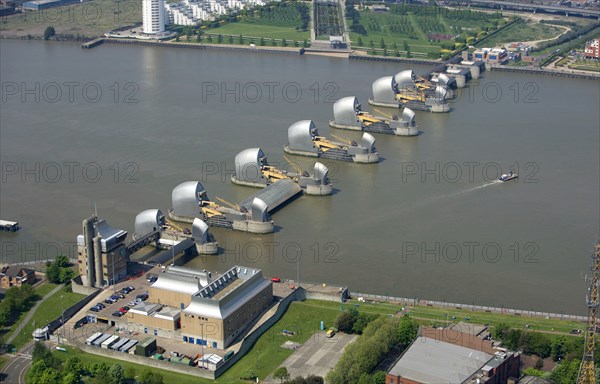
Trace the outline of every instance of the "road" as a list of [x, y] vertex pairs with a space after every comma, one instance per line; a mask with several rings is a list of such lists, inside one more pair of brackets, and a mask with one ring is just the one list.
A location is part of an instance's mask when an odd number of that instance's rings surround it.
[[31, 352], [33, 351], [34, 343], [30, 343], [18, 353], [14, 355], [12, 359], [3, 367], [0, 373], [0, 383], [25, 384], [25, 379], [26, 373], [31, 364], [32, 360]]

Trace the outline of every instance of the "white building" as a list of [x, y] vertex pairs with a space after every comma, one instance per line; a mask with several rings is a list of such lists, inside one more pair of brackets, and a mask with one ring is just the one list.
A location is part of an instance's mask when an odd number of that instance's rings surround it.
[[143, 32], [147, 34], [155, 34], [160, 33], [165, 31], [165, 9], [163, 0], [142, 0], [143, 4], [142, 10], [143, 12]]
[[165, 3], [164, 8], [168, 22], [179, 25], [194, 25], [204, 20], [214, 20], [215, 16], [227, 14], [229, 11], [242, 9], [257, 5], [263, 5], [266, 3], [262, 0], [183, 0], [179, 3]]

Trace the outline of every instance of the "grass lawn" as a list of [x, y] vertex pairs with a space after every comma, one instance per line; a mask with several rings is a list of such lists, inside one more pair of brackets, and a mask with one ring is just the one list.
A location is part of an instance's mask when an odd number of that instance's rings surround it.
[[9, 359], [5, 358], [7, 357], [1, 356], [0, 357], [0, 367], [1, 369], [4, 365]]
[[17, 336], [13, 342], [13, 345], [18, 349], [32, 339], [31, 333], [40, 326], [46, 324], [60, 316], [63, 310], [74, 304], [84, 298], [84, 295], [71, 292], [67, 292], [60, 290], [41, 304], [36, 311], [32, 318], [21, 331], [19, 336]]
[[518, 20], [493, 36], [490, 37], [480, 44], [487, 47], [491, 47], [512, 42], [521, 42], [539, 40], [550, 39], [564, 33], [566, 29], [546, 24], [527, 22], [523, 20]]
[[[380, 48], [381, 39], [383, 39], [389, 52], [393, 53], [394, 50], [393, 45], [395, 43], [398, 50], [404, 50], [404, 41], [406, 41], [412, 53], [428, 53], [433, 52], [438, 53], [442, 47], [438, 44], [429, 42], [426, 34], [420, 30], [414, 21], [416, 16], [412, 15], [407, 16], [388, 14], [374, 14], [361, 12], [361, 22], [367, 30], [367, 35], [361, 35], [354, 32], [350, 32], [350, 39], [353, 46], [358, 46], [358, 38], [360, 37], [362, 41], [362, 47], [369, 47], [372, 40], [375, 48]], [[405, 33], [392, 31], [392, 24], [400, 25], [405, 24], [410, 32]], [[380, 30], [373, 30], [368, 27], [369, 24], [380, 26]], [[349, 26], [352, 22], [351, 20], [347, 20]]]
[[[301, 42], [305, 39], [310, 39], [310, 31], [297, 31], [292, 27], [287, 27], [267, 25], [253, 23], [237, 22], [235, 23], [228, 23], [218, 28], [208, 29], [204, 31], [207, 33], [229, 35], [234, 35], [238, 36], [239, 34], [250, 37], [284, 39], [291, 41], [296, 40]], [[238, 44], [238, 39], [234, 37], [234, 43]], [[227, 43], [227, 38], [224, 38], [224, 43]]]
[[[3, 335], [3, 339], [8, 338], [21, 324], [23, 320], [27, 315], [30, 311], [27, 311], [20, 314], [20, 315], [16, 320], [6, 331]], [[51, 283], [47, 282], [39, 286], [35, 290], [36, 294], [38, 295], [38, 299], [40, 299], [55, 288], [58, 285]]]
[[[332, 326], [340, 310], [339, 304], [313, 300], [308, 300], [303, 302], [293, 302], [283, 317], [270, 330], [260, 337], [253, 349], [217, 380], [217, 382], [236, 383], [243, 376], [250, 370], [255, 371], [262, 380], [283, 363], [294, 351], [280, 347], [288, 340], [295, 342], [303, 343], [319, 330], [320, 321], [324, 321], [325, 328]], [[285, 336], [281, 333], [284, 328], [297, 333], [293, 336]], [[258, 370], [255, 369], [258, 361]]]
[[575, 63], [571, 64], [568, 66], [570, 69], [574, 69], [591, 71], [600, 72], [600, 62], [595, 62], [585, 60], [587, 61], [576, 61]]
[[43, 36], [45, 28], [52, 25], [58, 34], [84, 35], [90, 37], [101, 36], [105, 33], [116, 28], [134, 24], [142, 21], [142, 5], [140, 1], [132, 0], [92, 0], [87, 2], [71, 4], [67, 6], [52, 8], [40, 11], [31, 11], [21, 14], [7, 16], [0, 18], [0, 31], [13, 35], [25, 36], [29, 33], [33, 36]]
[[[583, 322], [565, 320], [547, 319], [536, 317], [530, 317], [523, 315], [519, 316], [464, 310], [423, 306], [408, 306], [408, 311], [413, 317], [426, 320], [420, 322], [427, 325], [433, 322], [444, 323], [448, 313], [448, 321], [464, 321], [465, 316], [469, 318], [469, 323], [478, 324], [489, 324], [493, 325], [498, 323], [503, 322], [514, 328], [525, 329], [525, 324], [530, 325], [532, 330], [542, 331], [569, 332], [573, 329], [582, 329], [586, 326]], [[347, 308], [353, 305], [358, 305], [358, 310], [370, 313], [382, 314], [383, 315], [394, 314], [401, 310], [400, 306], [395, 304], [381, 303], [361, 303], [352, 299], [343, 306]], [[331, 302], [321, 301], [317, 302], [311, 301], [309, 305], [317, 305], [322, 308], [339, 309], [339, 304]], [[452, 320], [452, 315], [457, 318]]]

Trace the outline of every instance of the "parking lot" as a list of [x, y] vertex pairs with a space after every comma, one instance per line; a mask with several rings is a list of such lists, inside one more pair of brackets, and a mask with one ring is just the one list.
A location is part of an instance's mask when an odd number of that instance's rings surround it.
[[[324, 331], [317, 332], [280, 365], [286, 367], [292, 378], [299, 376], [305, 376], [307, 372], [319, 376], [324, 377], [333, 368], [340, 358], [346, 346], [351, 342], [355, 340], [358, 336], [339, 333], [331, 338], [327, 338]], [[264, 383], [279, 383], [279, 380], [275, 380], [270, 376], [265, 379]]]
[[[148, 275], [158, 275], [163, 269], [159, 267], [148, 268], [141, 266], [133, 269], [138, 270], [144, 269], [144, 273], [138, 277], [124, 280], [114, 286], [103, 291], [67, 322], [64, 327], [57, 332], [62, 337], [66, 337], [70, 342], [85, 343], [86, 339], [97, 332], [116, 334], [130, 339], [141, 340], [149, 336], [157, 338], [157, 345], [165, 349], [167, 358], [173, 351], [190, 356], [195, 356], [200, 353], [213, 353], [223, 356], [225, 351], [201, 346], [182, 342], [180, 332], [176, 331], [172, 333], [172, 337], [168, 338], [144, 333], [144, 326], [130, 322], [131, 315], [126, 313], [120, 317], [112, 316], [112, 314], [135, 299], [137, 295], [147, 292], [150, 284], [147, 280]], [[108, 304], [104, 301], [126, 286], [132, 286], [134, 289], [112, 304]], [[97, 321], [96, 323], [91, 322], [75, 328], [75, 323], [85, 317], [95, 317]], [[96, 312], [90, 309], [98, 303], [102, 303], [106, 307]]]

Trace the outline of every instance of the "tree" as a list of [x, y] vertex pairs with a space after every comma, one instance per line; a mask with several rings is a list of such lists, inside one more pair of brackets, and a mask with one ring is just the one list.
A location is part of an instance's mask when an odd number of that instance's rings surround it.
[[260, 38], [260, 43], [259, 41], [260, 46], [264, 46], [265, 45], [265, 41], [263, 37]]
[[385, 384], [386, 382], [386, 372], [384, 371], [376, 371], [372, 376], [372, 384]]
[[273, 376], [275, 379], [279, 379], [281, 383], [282, 383], [290, 378], [290, 375], [286, 367], [279, 367], [274, 371]]
[[408, 51], [409, 47], [409, 46], [406, 40], [403, 41], [403, 46], [405, 51]]
[[127, 380], [134, 380], [136, 375], [135, 367], [134, 369], [132, 366], [129, 366], [125, 368], [124, 375]]
[[123, 367], [120, 363], [116, 363], [109, 368], [108, 374], [110, 381], [113, 384], [124, 384], [125, 382], [124, 368]]
[[239, 36], [239, 43], [240, 45], [243, 44], [243, 37], [241, 33]]
[[76, 377], [80, 377], [85, 371], [83, 364], [80, 359], [76, 356], [72, 356], [67, 358], [63, 365], [63, 373], [66, 374], [74, 373]]
[[140, 384], [164, 384], [164, 379], [162, 375], [163, 374], [153, 372], [149, 369], [144, 369], [141, 374], [139, 380]]
[[566, 340], [564, 336], [562, 336], [553, 340], [551, 346], [551, 356], [554, 361], [558, 361], [564, 358], [565, 354], [565, 346]]
[[62, 268], [59, 275], [60, 277], [60, 283], [64, 284], [68, 284], [75, 276], [75, 272], [72, 269], [68, 268]]
[[565, 361], [558, 365], [552, 372], [550, 376], [551, 381], [556, 384], [569, 384], [577, 382], [577, 376], [579, 371], [579, 367], [580, 363], [579, 360], [572, 360], [568, 361]]
[[357, 40], [357, 44], [358, 46], [362, 46], [363, 44], [362, 38], [359, 36]]
[[71, 373], [64, 374], [63, 377], [61, 384], [78, 384], [82, 383], [81, 376], [76, 374], [75, 372], [69, 372]]
[[228, 42], [229, 44], [233, 44], [234, 42], [233, 36], [231, 35], [229, 35]]
[[68, 256], [60, 255], [58, 256], [57, 256], [54, 263], [60, 268], [69, 267], [70, 265], [69, 259], [66, 257]]
[[380, 41], [380, 48], [384, 49], [386, 48], [386, 44], [383, 37], [382, 37]]
[[221, 44], [223, 42], [223, 38], [222, 34], [218, 34], [217, 39], [217, 43]]
[[282, 39], [282, 47], [287, 47], [287, 41], [284, 37], [284, 39]]
[[55, 36], [56, 33], [54, 27], [50, 26], [48, 26], [45, 30], [44, 35], [44, 39], [47, 40], [52, 37]]
[[400, 320], [397, 332], [398, 341], [401, 345], [405, 347], [412, 343], [416, 339], [418, 332], [419, 327], [415, 320], [408, 315], [404, 315]]
[[56, 284], [60, 283], [60, 278], [61, 268], [55, 263], [49, 263], [47, 264], [46, 275], [47, 279], [52, 283]]
[[339, 329], [339, 331], [347, 333], [352, 333], [353, 325], [354, 327], [355, 318], [348, 312], [350, 311], [342, 311], [338, 316], [336, 319], [335, 323], [335, 327]]
[[200, 43], [202, 39], [202, 33], [204, 32], [200, 31], [199, 31], [196, 37], [196, 42]]
[[510, 327], [508, 324], [504, 323], [499, 323], [493, 328], [492, 333], [492, 335], [495, 340], [498, 340], [503, 341], [507, 335], [508, 331], [509, 331]]

